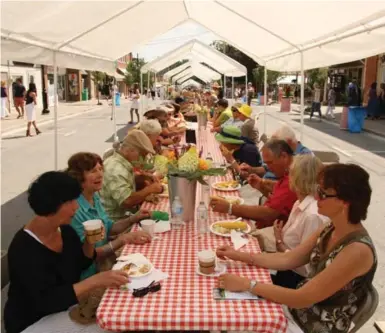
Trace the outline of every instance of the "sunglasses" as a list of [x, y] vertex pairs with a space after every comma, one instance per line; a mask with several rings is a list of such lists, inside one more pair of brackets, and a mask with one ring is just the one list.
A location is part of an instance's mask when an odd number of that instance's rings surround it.
[[317, 189], [317, 194], [320, 200], [324, 200], [328, 198], [336, 198], [339, 196], [335, 195], [328, 194], [322, 190], [320, 186], [318, 186]]
[[133, 290], [133, 296], [136, 297], [143, 297], [147, 295], [147, 294], [151, 292], [152, 293], [159, 292], [157, 291], [161, 290], [161, 284], [158, 282], [152, 281], [150, 285], [149, 286]]

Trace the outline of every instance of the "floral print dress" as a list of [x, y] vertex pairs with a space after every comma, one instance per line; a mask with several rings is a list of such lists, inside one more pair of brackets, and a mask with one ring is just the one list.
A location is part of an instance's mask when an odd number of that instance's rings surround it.
[[353, 316], [360, 307], [366, 296], [371, 285], [377, 266], [377, 258], [375, 249], [371, 239], [366, 231], [358, 231], [349, 234], [336, 244], [330, 253], [326, 253], [326, 245], [334, 229], [333, 225], [329, 223], [321, 233], [313, 250], [310, 257], [310, 271], [309, 278], [306, 279], [296, 287], [299, 288], [330, 265], [342, 249], [352, 243], [359, 242], [366, 244], [372, 249], [374, 256], [374, 263], [371, 269], [364, 275], [356, 278], [349, 283], [343, 288], [327, 299], [308, 308], [300, 309], [289, 309], [297, 323], [305, 333], [347, 333], [350, 329]]

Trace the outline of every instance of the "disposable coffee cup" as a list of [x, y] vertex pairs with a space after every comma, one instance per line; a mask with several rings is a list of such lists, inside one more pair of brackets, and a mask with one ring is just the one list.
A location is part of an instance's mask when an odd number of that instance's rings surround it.
[[155, 222], [154, 220], [146, 219], [147, 220], [142, 220], [140, 223], [141, 226], [143, 231], [147, 232], [151, 237], [153, 237], [155, 232]]
[[209, 275], [215, 273], [216, 263], [216, 254], [214, 251], [210, 250], [205, 250], [198, 252], [199, 271], [203, 274]]
[[103, 233], [103, 224], [101, 220], [90, 220], [83, 223], [88, 243], [93, 244], [94, 244], [102, 240], [104, 236]]

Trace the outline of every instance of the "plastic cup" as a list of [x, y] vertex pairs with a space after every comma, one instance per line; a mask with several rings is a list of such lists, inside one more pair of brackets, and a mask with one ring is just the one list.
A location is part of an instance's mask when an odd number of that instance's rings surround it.
[[147, 220], [142, 220], [140, 223], [141, 226], [143, 231], [147, 232], [151, 237], [153, 237], [155, 233], [155, 222], [154, 220], [146, 219]]
[[83, 223], [83, 224], [86, 235], [87, 240], [89, 244], [94, 244], [102, 240], [104, 235], [103, 234], [103, 224], [101, 220], [89, 220]]
[[207, 275], [215, 273], [216, 261], [216, 253], [212, 250], [204, 250], [199, 252], [198, 253], [198, 259], [200, 272]]

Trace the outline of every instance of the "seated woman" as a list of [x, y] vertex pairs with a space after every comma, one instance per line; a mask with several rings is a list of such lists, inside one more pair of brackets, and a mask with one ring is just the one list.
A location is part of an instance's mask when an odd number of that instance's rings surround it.
[[[97, 274], [80, 282], [81, 272], [90, 266], [96, 256], [95, 247], [86, 240], [83, 244], [69, 223], [78, 209], [77, 199], [81, 193], [82, 189], [77, 181], [64, 172], [51, 171], [43, 174], [32, 183], [28, 190], [28, 203], [36, 215], [28, 224], [16, 233], [10, 245], [8, 255], [10, 278], [9, 293], [4, 312], [5, 328], [8, 333], [30, 332], [28, 327], [35, 323], [36, 332], [54, 332], [54, 327], [46, 328], [57, 319], [55, 315], [44, 318], [41, 323], [37, 321], [46, 316], [68, 310], [72, 306], [76, 304], [94, 290], [100, 288], [117, 287], [128, 282], [128, 275], [122, 271], [110, 271]], [[67, 312], [64, 317], [68, 325], [61, 322], [55, 322], [58, 326], [65, 327], [62, 332], [67, 332], [71, 322]], [[70, 331], [80, 333], [80, 329]], [[56, 326], [55, 332], [60, 332]]]
[[[286, 224], [282, 221], [275, 221], [274, 226], [263, 229], [257, 231], [257, 237], [265, 251], [272, 252], [286, 252], [292, 250], [301, 244], [324, 224], [331, 221], [326, 217], [318, 214], [318, 209], [317, 202], [315, 198], [317, 185], [317, 176], [324, 165], [318, 158], [311, 155], [299, 155], [294, 158], [289, 170], [289, 183], [290, 189], [296, 193], [298, 199], [294, 204]], [[299, 283], [310, 274], [310, 266], [306, 265], [292, 270], [278, 271], [276, 275], [271, 276], [274, 284], [279, 285], [283, 287], [295, 289]]]
[[180, 105], [179, 105], [175, 103], [165, 105], [170, 108], [173, 108], [173, 112], [172, 110], [171, 113], [168, 118], [168, 126], [171, 128], [178, 128], [181, 133], [185, 132], [186, 128], [186, 122], [184, 116], [180, 111]]
[[372, 191], [369, 182], [369, 174], [359, 166], [351, 164], [333, 164], [325, 167], [320, 173], [318, 178], [319, 186], [317, 190], [318, 196], [318, 213], [331, 218], [331, 223], [314, 233], [300, 245], [288, 252], [269, 254], [253, 254], [236, 251], [228, 245], [217, 249], [217, 255], [222, 258], [226, 258], [240, 261], [261, 267], [282, 271], [295, 269], [304, 265], [310, 265], [310, 272], [309, 277], [299, 284], [295, 290], [251, 280], [232, 274], [225, 274], [218, 278], [218, 287], [235, 292], [249, 291], [268, 300], [286, 305], [290, 308], [289, 318], [295, 320], [289, 320], [288, 332], [328, 332], [335, 333], [348, 332], [352, 323], [352, 318], [365, 301], [377, 267], [377, 258], [375, 248], [371, 239], [361, 221], [366, 219]]
[[[98, 192], [102, 189], [103, 181], [103, 163], [101, 158], [97, 154], [85, 152], [81, 152], [73, 155], [68, 162], [67, 173], [79, 182], [82, 188], [82, 192], [77, 201], [79, 207], [72, 218], [71, 225], [83, 243], [85, 240], [83, 223], [88, 220], [98, 219], [102, 221], [105, 229], [105, 235], [104, 239], [95, 244], [97, 256], [96, 261], [101, 265], [105, 267], [108, 258], [114, 257], [115, 252], [128, 243], [139, 244], [144, 244], [151, 241], [151, 237], [147, 233], [140, 231], [124, 233], [133, 225], [150, 216], [149, 212], [143, 211], [139, 212], [124, 219], [119, 220], [115, 223], [108, 217], [102, 204]], [[83, 272], [80, 279], [84, 279], [97, 273], [98, 270], [95, 262]], [[114, 236], [114, 240], [108, 241]]]

